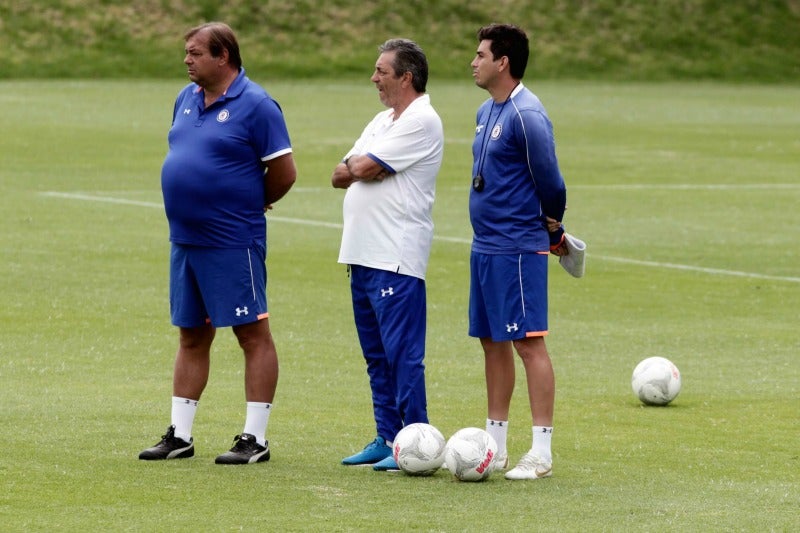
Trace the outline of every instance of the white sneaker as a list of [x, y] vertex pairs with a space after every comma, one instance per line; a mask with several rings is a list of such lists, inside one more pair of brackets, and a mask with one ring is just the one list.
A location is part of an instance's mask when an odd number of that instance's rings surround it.
[[505, 473], [505, 478], [511, 480], [524, 480], [544, 478], [552, 476], [552, 463], [545, 461], [538, 456], [528, 452], [512, 470]]
[[494, 466], [494, 471], [498, 471], [505, 470], [508, 466], [509, 461], [507, 453], [501, 455], [499, 454], [495, 455], [493, 460]]

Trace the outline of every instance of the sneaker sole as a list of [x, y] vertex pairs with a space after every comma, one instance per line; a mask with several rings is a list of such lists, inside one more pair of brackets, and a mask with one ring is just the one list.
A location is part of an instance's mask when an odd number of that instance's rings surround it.
[[348, 462], [346, 459], [342, 460], [341, 464], [347, 466], [370, 466], [375, 464], [386, 458], [381, 458], [381, 459], [361, 461], [355, 462]]
[[526, 473], [525, 475], [517, 475], [513, 473], [513, 470], [506, 473], [504, 477], [510, 480], [533, 480], [545, 478], [552, 476], [552, 469], [542, 473], [541, 474], [538, 470], [530, 474]]
[[379, 472], [399, 472], [401, 468], [397, 467], [374, 467], [373, 465], [373, 470]]
[[263, 452], [251, 456], [246, 460], [242, 460], [241, 456], [237, 455], [233, 455], [229, 456], [225, 454], [218, 456], [215, 460], [215, 464], [234, 465], [251, 464], [269, 461], [271, 455], [269, 448]]
[[139, 456], [139, 460], [165, 460], [189, 458], [194, 456], [194, 447], [190, 446], [189, 448], [174, 450], [165, 456], [161, 456], [150, 453], [146, 451], [141, 452]]

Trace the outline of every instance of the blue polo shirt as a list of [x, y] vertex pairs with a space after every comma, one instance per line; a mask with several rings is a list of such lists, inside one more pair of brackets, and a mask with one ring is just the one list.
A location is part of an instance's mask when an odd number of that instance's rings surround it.
[[166, 214], [169, 224], [171, 242], [180, 244], [224, 248], [246, 248], [255, 242], [266, 243], [264, 168], [267, 161], [293, 151], [281, 109], [265, 90], [247, 78], [244, 69], [240, 69], [239, 75], [223, 96], [205, 109], [203, 89], [192, 82], [179, 93], [174, 106], [172, 125], [168, 135], [169, 150], [162, 167], [161, 182]]
[[488, 254], [510, 254], [544, 252], [561, 239], [561, 232], [551, 235], [547, 231], [545, 215], [562, 221], [566, 205], [566, 187], [558, 166], [552, 125], [540, 100], [520, 83], [505, 103], [496, 103], [490, 98], [478, 109], [476, 133], [472, 148], [474, 161], [472, 177], [480, 175], [483, 179], [484, 187], [482, 191], [471, 190], [469, 205], [473, 234], [472, 251]]

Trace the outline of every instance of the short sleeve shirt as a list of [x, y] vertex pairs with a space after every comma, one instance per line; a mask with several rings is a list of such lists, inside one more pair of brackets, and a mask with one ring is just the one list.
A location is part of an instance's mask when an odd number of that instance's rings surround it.
[[250, 246], [253, 242], [266, 243], [264, 166], [268, 161], [292, 151], [289, 135], [281, 109], [265, 90], [247, 78], [243, 69], [222, 97], [205, 109], [203, 89], [192, 83], [179, 93], [174, 106], [172, 125], [168, 135], [169, 149], [162, 167], [161, 184], [171, 241], [179, 244], [226, 248], [241, 248]]
[[429, 95], [423, 94], [411, 103], [395, 121], [392, 109], [379, 113], [366, 127], [346, 157], [353, 155], [367, 155], [392, 174], [381, 181], [355, 182], [347, 190], [343, 204], [344, 227], [338, 262], [346, 264], [353, 264], [390, 271], [425, 279], [433, 236], [432, 210], [435, 194], [436, 177], [441, 166], [443, 154], [443, 128], [440, 118], [431, 105]]

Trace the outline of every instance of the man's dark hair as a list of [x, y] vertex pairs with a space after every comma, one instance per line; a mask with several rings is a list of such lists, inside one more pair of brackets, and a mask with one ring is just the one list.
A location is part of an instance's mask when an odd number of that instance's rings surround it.
[[223, 50], [227, 50], [229, 58], [229, 62], [238, 70], [242, 65], [238, 42], [233, 31], [227, 24], [220, 22], [210, 22], [195, 27], [186, 32], [184, 36], [185, 41], [202, 31], [207, 31], [209, 37], [208, 41], [209, 51], [213, 57], [218, 57], [222, 54]]
[[428, 79], [428, 65], [426, 57], [422, 49], [414, 42], [409, 39], [389, 39], [378, 48], [380, 53], [395, 51], [396, 56], [392, 65], [398, 78], [406, 72], [412, 73], [412, 85], [416, 92], [421, 93], [425, 92]]
[[491, 40], [490, 48], [494, 61], [504, 56], [508, 57], [511, 77], [515, 79], [523, 79], [529, 56], [529, 41], [525, 32], [517, 26], [506, 24], [491, 24], [481, 28], [478, 32], [478, 41]]

